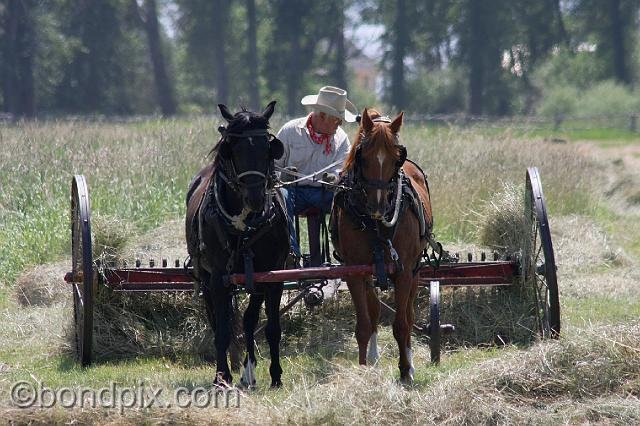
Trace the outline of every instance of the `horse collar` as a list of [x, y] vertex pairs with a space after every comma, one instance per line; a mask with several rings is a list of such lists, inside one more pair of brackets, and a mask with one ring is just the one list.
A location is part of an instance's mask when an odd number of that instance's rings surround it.
[[[269, 219], [271, 211], [271, 203], [272, 199], [270, 191], [265, 195], [265, 203], [262, 211], [259, 216], [249, 224], [247, 223], [247, 219], [251, 212], [245, 205], [239, 214], [235, 215], [231, 215], [224, 207], [220, 194], [218, 186], [218, 179], [214, 177], [212, 192], [216, 209], [225, 220], [224, 221], [228, 228], [232, 228], [236, 232], [244, 233], [251, 232], [251, 230], [257, 228], [264, 222]], [[225, 183], [229, 184], [228, 178], [220, 171], [219, 176]], [[229, 186], [234, 189], [232, 185]]]

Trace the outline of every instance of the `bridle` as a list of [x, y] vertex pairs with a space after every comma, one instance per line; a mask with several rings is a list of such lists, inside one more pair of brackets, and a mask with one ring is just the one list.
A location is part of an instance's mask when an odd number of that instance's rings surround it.
[[[370, 135], [361, 132], [360, 144], [356, 148], [354, 167], [354, 176], [352, 189], [359, 193], [363, 200], [366, 200], [366, 193], [367, 189], [382, 190], [394, 191], [392, 190], [397, 187], [396, 192], [396, 199], [401, 191], [401, 186], [404, 175], [402, 171], [402, 166], [406, 159], [407, 154], [406, 147], [398, 143], [396, 144], [400, 151], [400, 155], [395, 165], [395, 170], [390, 180], [386, 181], [379, 179], [369, 179], [364, 176], [362, 164], [362, 151], [363, 147], [370, 142]], [[371, 120], [374, 122], [391, 123], [391, 119], [387, 116], [382, 116]], [[399, 136], [395, 135], [397, 143]]]
[[[266, 173], [256, 170], [248, 170], [238, 173], [236, 166], [231, 155], [222, 156], [222, 170], [219, 171], [220, 176], [230, 187], [236, 191], [240, 191], [243, 189], [250, 189], [261, 185], [266, 191], [273, 188], [275, 183], [274, 174], [274, 160], [269, 160]], [[226, 144], [230, 144], [230, 137], [241, 139], [248, 139], [250, 143], [253, 137], [266, 137], [269, 145], [276, 137], [266, 129], [260, 129], [246, 130], [239, 132], [230, 132], [222, 125], [218, 129], [222, 136], [220, 143], [221, 149]], [[261, 179], [252, 183], [245, 183], [242, 179], [247, 176], [257, 176]]]

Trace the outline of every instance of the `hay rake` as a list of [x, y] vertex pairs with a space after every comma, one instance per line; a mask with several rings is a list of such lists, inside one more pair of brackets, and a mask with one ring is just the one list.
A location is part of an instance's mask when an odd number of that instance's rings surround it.
[[[462, 286], [501, 286], [524, 285], [533, 291], [536, 303], [535, 312], [540, 334], [543, 338], [560, 336], [560, 310], [555, 261], [545, 202], [538, 169], [527, 168], [524, 217], [528, 234], [523, 236], [520, 253], [500, 261], [496, 253], [490, 261], [483, 252], [479, 261], [473, 262], [470, 253], [466, 262], [459, 262], [459, 256], [446, 256], [434, 261], [435, 254], [425, 256], [417, 272], [420, 285], [429, 288], [429, 324], [424, 327], [415, 326], [415, 330], [429, 336], [432, 363], [438, 363], [440, 359], [442, 334], [453, 331], [453, 325], [441, 324], [440, 299], [440, 288]], [[175, 292], [194, 291], [195, 286], [189, 268], [181, 267], [178, 260], [170, 268], [166, 260], [162, 259], [162, 267], [155, 267], [155, 260], [145, 267], [137, 260], [134, 267], [117, 268], [104, 265], [93, 259], [92, 248], [90, 201], [85, 176], [77, 175], [72, 178], [71, 199], [72, 270], [63, 277], [73, 288], [76, 352], [78, 360], [84, 367], [92, 363], [93, 320], [94, 298], [98, 284], [120, 292]], [[284, 282], [285, 290], [300, 291], [280, 312], [285, 312], [301, 299], [312, 304], [322, 303], [322, 295], [314, 294], [309, 289], [320, 288], [316, 284], [355, 275], [370, 275], [374, 273], [375, 265], [332, 265], [253, 273], [254, 282]], [[245, 279], [243, 273], [225, 276], [226, 283], [242, 289]], [[387, 273], [394, 273], [394, 263], [386, 265]]]

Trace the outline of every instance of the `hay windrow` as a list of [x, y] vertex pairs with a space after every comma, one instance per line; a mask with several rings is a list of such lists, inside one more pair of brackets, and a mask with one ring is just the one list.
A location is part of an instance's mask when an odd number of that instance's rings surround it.
[[496, 192], [475, 211], [471, 213], [471, 220], [475, 227], [475, 238], [482, 245], [488, 247], [492, 250], [512, 255], [520, 251], [523, 237], [527, 232], [524, 216], [524, 186], [508, 182], [502, 182], [502, 189]]
[[[181, 424], [216, 421], [246, 424], [270, 423], [289, 424], [443, 424], [510, 424], [539, 423], [544, 424], [598, 422], [618, 424], [634, 424], [640, 420], [640, 322], [582, 330], [572, 330], [559, 340], [537, 343], [527, 350], [507, 351], [500, 357], [451, 370], [435, 370], [430, 380], [409, 387], [399, 386], [394, 375], [395, 366], [367, 367], [328, 361], [328, 371], [318, 377], [304, 369], [288, 374], [288, 385], [285, 391], [260, 391], [243, 393], [241, 410], [208, 409], [168, 410], [161, 411], [127, 410], [124, 417], [109, 418], [113, 423], [136, 422], [161, 422]], [[91, 422], [104, 420], [108, 410], [96, 411], [68, 410], [64, 412], [32, 412], [30, 419]], [[27, 413], [12, 411], [7, 414], [14, 419], [26, 418]]]
[[64, 274], [70, 269], [70, 261], [62, 261], [60, 262], [36, 266], [27, 271], [18, 278], [14, 290], [15, 297], [20, 306], [26, 307], [31, 306], [49, 306], [62, 303], [67, 303], [69, 299], [70, 287], [63, 279]]

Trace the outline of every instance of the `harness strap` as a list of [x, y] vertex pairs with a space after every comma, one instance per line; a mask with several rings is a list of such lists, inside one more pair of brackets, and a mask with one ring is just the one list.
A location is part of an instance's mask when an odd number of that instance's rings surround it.
[[244, 273], [245, 275], [245, 289], [247, 293], [251, 294], [255, 292], [255, 287], [253, 275], [254, 273], [254, 268], [253, 259], [254, 255], [252, 250], [248, 247], [243, 244]]

